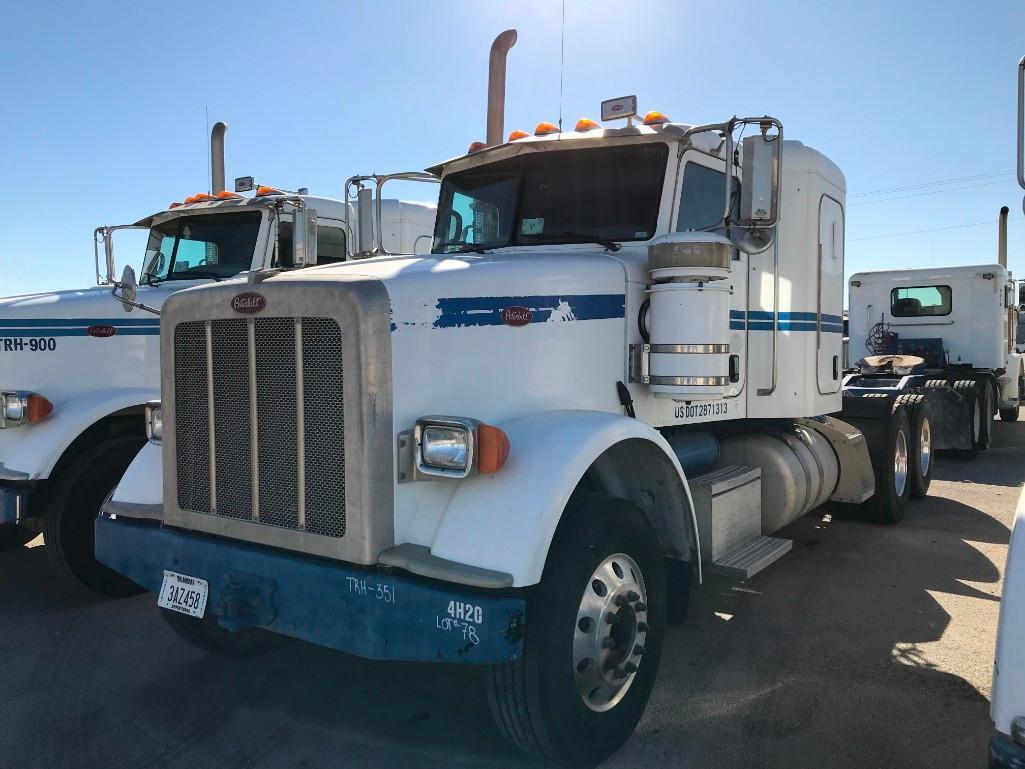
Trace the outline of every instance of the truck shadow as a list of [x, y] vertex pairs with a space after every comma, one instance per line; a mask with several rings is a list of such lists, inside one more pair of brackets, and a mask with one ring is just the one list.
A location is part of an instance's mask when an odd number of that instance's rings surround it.
[[[989, 450], [983, 453], [975, 460], [959, 460], [944, 456], [939, 457], [934, 472], [934, 479], [999, 486], [1020, 487], [1025, 481], [1025, 462], [1020, 459], [1025, 441], [1025, 421], [1020, 420], [1016, 422], [1006, 423], [998, 421], [994, 423], [992, 444]], [[1000, 459], [1010, 455], [1018, 457], [1017, 461], [1001, 462]]]

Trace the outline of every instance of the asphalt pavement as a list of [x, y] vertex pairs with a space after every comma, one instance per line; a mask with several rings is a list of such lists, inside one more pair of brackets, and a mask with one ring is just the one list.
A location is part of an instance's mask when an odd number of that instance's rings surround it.
[[[912, 503], [902, 525], [885, 528], [821, 509], [783, 530], [795, 547], [781, 562], [743, 584], [713, 578], [696, 593], [688, 623], [670, 629], [655, 692], [636, 734], [606, 766], [689, 769], [759, 768], [960, 769], [985, 766], [992, 661], [1002, 575], [1013, 512], [1025, 475], [1024, 422], [995, 425], [994, 447], [974, 462], [940, 459], [929, 498]], [[298, 642], [245, 662], [212, 657], [185, 645], [163, 624], [150, 594], [122, 601], [100, 600], [66, 583], [49, 567], [41, 539], [0, 558], [0, 769], [158, 768], [162, 769], [532, 767], [504, 743], [491, 722], [478, 671], [468, 668], [369, 662]]]

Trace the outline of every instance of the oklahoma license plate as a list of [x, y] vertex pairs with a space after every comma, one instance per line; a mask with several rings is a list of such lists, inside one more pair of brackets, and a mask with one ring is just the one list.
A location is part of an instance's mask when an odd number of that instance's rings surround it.
[[208, 584], [205, 580], [174, 572], [165, 570], [161, 589], [158, 598], [158, 606], [167, 609], [199, 618], [204, 616], [208, 593]]

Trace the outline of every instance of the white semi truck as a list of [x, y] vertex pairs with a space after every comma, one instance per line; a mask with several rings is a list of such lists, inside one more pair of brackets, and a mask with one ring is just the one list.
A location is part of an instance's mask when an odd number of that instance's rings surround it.
[[912, 467], [918, 487], [928, 488], [930, 450], [951, 450], [971, 459], [991, 445], [996, 413], [1004, 421], [1016, 421], [1025, 392], [1025, 357], [1018, 351], [1016, 340], [1019, 312], [1015, 279], [1008, 270], [1004, 253], [998, 263], [864, 272], [851, 276], [849, 297], [851, 357], [858, 351], [864, 356], [843, 380], [846, 397], [905, 398], [915, 418], [932, 422], [926, 433], [932, 444], [914, 452], [913, 463], [927, 462], [924, 472]]
[[[990, 739], [988, 749], [988, 769], [1014, 769], [1025, 766], [1025, 667], [1023, 655], [1025, 648], [1025, 489], [1023, 489], [1016, 510], [1003, 577], [1003, 583], [993, 671], [991, 713], [996, 733]], [[1019, 186], [1025, 189], [1025, 56], [1018, 64], [1018, 102], [1017, 175]], [[1019, 295], [1020, 310], [1025, 314], [1025, 296]], [[1019, 344], [1025, 342], [1025, 337], [1019, 337]]]
[[[0, 389], [0, 550], [18, 547], [43, 531], [48, 555], [61, 570], [86, 587], [111, 596], [139, 590], [94, 560], [92, 525], [101, 505], [145, 440], [144, 405], [159, 396], [159, 317], [155, 313], [172, 293], [246, 272], [340, 262], [364, 250], [412, 251], [417, 237], [431, 236], [435, 205], [387, 200], [377, 208], [261, 186], [249, 197], [223, 190], [223, 123], [213, 131], [214, 193], [200, 193], [129, 226], [150, 231], [137, 287], [130, 267], [125, 282], [115, 282], [112, 237], [122, 226], [97, 229], [97, 287], [81, 290], [46, 292], [0, 299], [0, 349], [3, 361]], [[377, 214], [379, 226], [361, 228], [374, 236], [361, 246], [353, 236], [359, 231], [356, 207], [362, 207], [366, 220]], [[358, 179], [353, 185], [372, 193], [372, 188]], [[104, 251], [104, 271], [101, 276], [100, 243]], [[296, 217], [301, 223], [297, 239], [293, 225]], [[255, 186], [241, 179], [242, 188]]]
[[[603, 121], [630, 116], [624, 128], [582, 119], [571, 132], [547, 123], [502, 139], [501, 99], [490, 99], [487, 143], [429, 169], [442, 183], [431, 255], [392, 256], [204, 287], [169, 297], [161, 317], [161, 402], [149, 408], [149, 438], [95, 523], [98, 560], [152, 592], [174, 632], [202, 648], [242, 656], [289, 635], [368, 658], [484, 665], [494, 719], [510, 742], [529, 753], [573, 765], [597, 763], [626, 741], [645, 708], [658, 669], [666, 623], [683, 620], [691, 588], [707, 570], [746, 578], [783, 556], [791, 546], [779, 529], [829, 500], [867, 507], [871, 517], [896, 521], [908, 495], [907, 448], [915, 439], [903, 405], [862, 421], [880, 435], [876, 441], [831, 414], [841, 411], [844, 176], [825, 156], [797, 141], [784, 141], [780, 121], [764, 116], [691, 127], [652, 111], [634, 125], [635, 98], [604, 103]], [[492, 50], [495, 86], [514, 33], [503, 33]]]

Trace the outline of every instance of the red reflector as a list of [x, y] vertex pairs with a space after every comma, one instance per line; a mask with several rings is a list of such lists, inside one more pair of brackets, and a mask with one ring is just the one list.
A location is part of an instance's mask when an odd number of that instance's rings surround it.
[[478, 472], [487, 474], [494, 473], [501, 469], [507, 461], [510, 450], [510, 445], [507, 435], [500, 428], [485, 424], [480, 424], [477, 431], [478, 443]]

